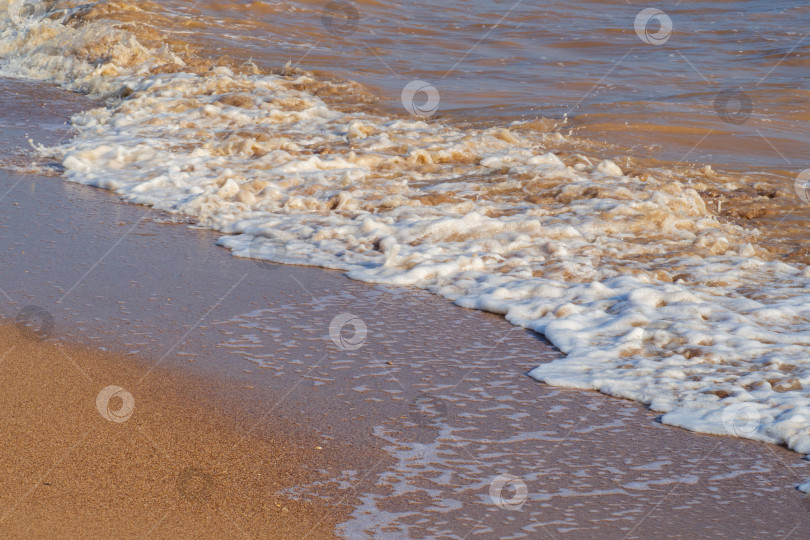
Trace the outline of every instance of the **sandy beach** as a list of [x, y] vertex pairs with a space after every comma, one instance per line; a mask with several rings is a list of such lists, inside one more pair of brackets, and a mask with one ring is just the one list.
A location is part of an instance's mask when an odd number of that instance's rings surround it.
[[[338, 272], [238, 259], [214, 244], [218, 234], [188, 227], [167, 214], [118, 201], [110, 192], [65, 183], [60, 177], [0, 172], [0, 271], [5, 325], [0, 329], [3, 479], [0, 500], [0, 533], [4, 536], [311, 537], [445, 537], [635, 538], [714, 537], [801, 538], [810, 525], [810, 507], [795, 485], [810, 474], [810, 466], [800, 455], [766, 443], [689, 432], [660, 424], [658, 415], [639, 404], [586, 391], [548, 387], [526, 376], [528, 371], [561, 355], [540, 336], [509, 324], [499, 316], [460, 308], [423, 291], [377, 287], [350, 280]], [[61, 130], [43, 131], [37, 126], [58, 124], [88, 101], [45, 85], [31, 84], [11, 103], [0, 104], [8, 129], [0, 145], [16, 166], [26, 163], [17, 146], [23, 132], [45, 141], [65, 136]], [[10, 323], [35, 314], [33, 336]], [[49, 163], [37, 163], [36, 171], [48, 171]]]
[[284, 489], [320, 479], [315, 469], [338, 469], [345, 457], [333, 448], [325, 453], [315, 437], [306, 437], [276, 420], [269, 426], [256, 423], [254, 418], [227, 413], [222, 405], [210, 398], [215, 381], [192, 378], [183, 373], [159, 370], [146, 379], [147, 370], [130, 359], [82, 347], [38, 342], [9, 324], [0, 328], [0, 387], [3, 487], [0, 497], [0, 529], [5, 537], [84, 537], [169, 538], [212, 537], [233, 538], [256, 537], [300, 538], [304, 533], [317, 538], [334, 536], [334, 527], [348, 515], [348, 506], [296, 500], [282, 494]]

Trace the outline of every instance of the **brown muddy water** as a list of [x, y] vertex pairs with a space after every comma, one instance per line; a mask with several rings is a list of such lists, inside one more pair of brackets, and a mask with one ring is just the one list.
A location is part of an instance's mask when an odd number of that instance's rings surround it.
[[[362, 87], [352, 87], [348, 101], [357, 108], [382, 108], [389, 114], [407, 114], [411, 101], [437, 119], [457, 124], [495, 125], [538, 120], [531, 128], [573, 136], [576, 148], [639, 167], [665, 167], [708, 187], [699, 190], [713, 212], [762, 230], [765, 245], [779, 253], [804, 260], [803, 242], [810, 213], [806, 178], [796, 179], [809, 166], [807, 121], [810, 116], [809, 40], [810, 8], [804, 2], [687, 2], [651, 7], [645, 3], [594, 1], [573, 2], [469, 1], [385, 3], [372, 1], [346, 2], [169, 2], [145, 3], [122, 18], [146, 22], [148, 28], [198, 47], [196, 54], [229, 63], [255, 65], [263, 69], [300, 68], [326, 78], [360, 82]], [[415, 93], [404, 89], [416, 80]]]

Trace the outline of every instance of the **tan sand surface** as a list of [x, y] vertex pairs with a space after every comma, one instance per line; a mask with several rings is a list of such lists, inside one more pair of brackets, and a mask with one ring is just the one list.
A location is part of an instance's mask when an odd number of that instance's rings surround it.
[[[348, 507], [297, 501], [279, 494], [283, 489], [320, 479], [316, 471], [339, 468], [341, 452], [335, 446], [324, 450], [316, 438], [302, 435], [276, 421], [269, 427], [246, 415], [237, 418], [212, 399], [211, 381], [161, 369], [144, 378], [147, 369], [131, 359], [72, 345], [44, 343], [27, 338], [13, 325], [0, 326], [0, 468], [3, 488], [0, 493], [0, 535], [4, 537], [262, 537], [299, 538], [308, 534], [318, 538], [332, 536], [335, 525], [346, 516]], [[102, 390], [112, 385], [120, 388], [106, 400]]]

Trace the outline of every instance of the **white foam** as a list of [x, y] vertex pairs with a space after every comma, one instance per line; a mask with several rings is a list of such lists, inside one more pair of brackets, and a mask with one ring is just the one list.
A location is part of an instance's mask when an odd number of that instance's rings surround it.
[[[423, 287], [465, 306], [503, 314], [510, 322], [546, 335], [566, 356], [532, 370], [531, 376], [550, 385], [590, 389], [639, 401], [664, 414], [665, 423], [707, 433], [735, 435], [784, 445], [810, 454], [810, 270], [764, 259], [756, 246], [756, 233], [715, 219], [687, 180], [659, 170], [653, 179], [628, 176], [612, 161], [580, 160], [569, 166], [553, 151], [561, 136], [502, 129], [457, 129], [434, 122], [338, 112], [306, 90], [309, 77], [245, 76], [220, 66], [203, 76], [187, 73], [149, 75], [149, 66], [173, 56], [170, 50], [147, 51], [131, 37], [119, 40], [106, 64], [94, 65], [70, 55], [71, 48], [114, 31], [97, 23], [72, 29], [46, 19], [43, 27], [23, 33], [6, 29], [0, 36], [4, 73], [52, 80], [77, 89], [104, 94], [125, 86], [136, 92], [128, 99], [74, 117], [79, 136], [60, 147], [41, 150], [62, 160], [68, 180], [113, 190], [125, 200], [196, 218], [200, 225], [226, 233], [219, 242], [241, 256], [345, 270], [350, 277], [368, 282]], [[66, 54], [48, 55], [54, 34], [69, 45]]]

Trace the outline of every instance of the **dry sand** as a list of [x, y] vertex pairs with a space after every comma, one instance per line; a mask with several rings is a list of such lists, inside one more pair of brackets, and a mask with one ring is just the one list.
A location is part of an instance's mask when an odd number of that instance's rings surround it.
[[[144, 378], [147, 369], [130, 359], [81, 347], [39, 342], [22, 336], [14, 325], [0, 326], [0, 408], [3, 412], [0, 437], [3, 488], [0, 493], [0, 534], [4, 537], [238, 537], [319, 538], [332, 536], [335, 526], [348, 515], [349, 507], [297, 501], [280, 494], [280, 490], [321, 479], [317, 471], [345, 467], [336, 448], [323, 449], [319, 440], [299, 434], [275, 420], [269, 430], [250, 416], [235, 416], [207, 396], [215, 395], [210, 380], [161, 369]], [[131, 394], [132, 403], [119, 394], [97, 406], [99, 392], [112, 384]]]

